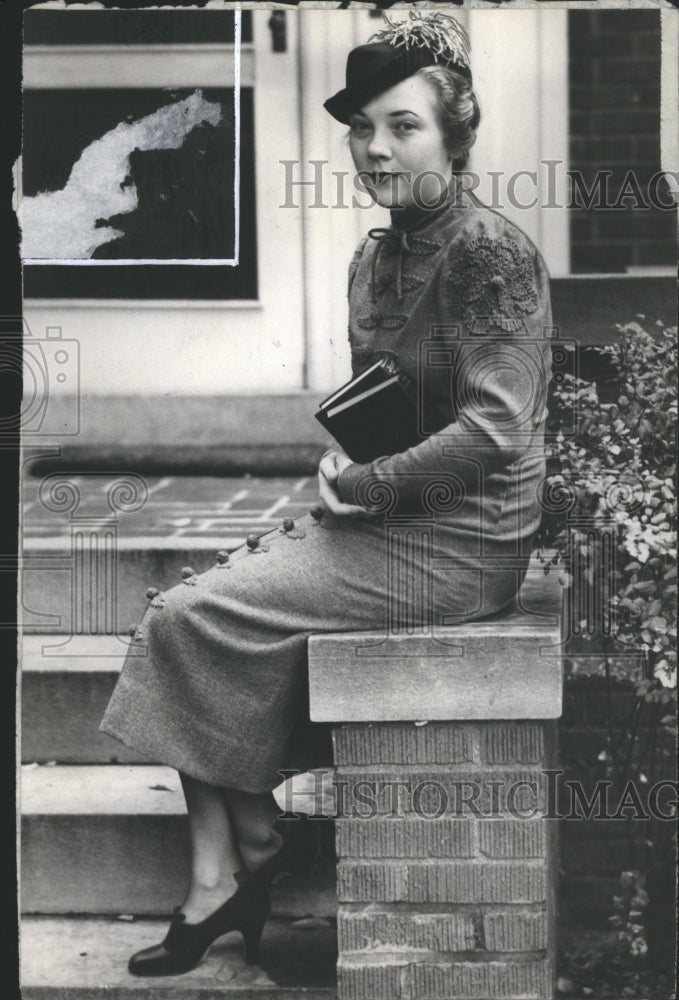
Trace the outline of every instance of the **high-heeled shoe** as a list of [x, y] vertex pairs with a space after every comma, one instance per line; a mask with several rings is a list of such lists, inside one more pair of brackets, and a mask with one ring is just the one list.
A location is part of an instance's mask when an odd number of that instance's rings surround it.
[[252, 965], [258, 961], [259, 945], [264, 925], [270, 910], [270, 899], [268, 889], [264, 881], [239, 870], [235, 875], [238, 886], [236, 892], [217, 909], [201, 922], [188, 925], [179, 907], [175, 908], [167, 935], [161, 943], [138, 952], [131, 957], [128, 964], [128, 971], [135, 976], [158, 976], [183, 974], [195, 968], [205, 956], [216, 939], [233, 930], [239, 930], [244, 938], [245, 964]]

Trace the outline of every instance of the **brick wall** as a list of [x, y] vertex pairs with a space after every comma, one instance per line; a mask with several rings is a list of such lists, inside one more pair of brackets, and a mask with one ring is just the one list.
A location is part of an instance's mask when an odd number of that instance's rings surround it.
[[[598, 170], [612, 171], [608, 184], [614, 202], [619, 195], [627, 171], [633, 170], [645, 196], [650, 178], [660, 170], [660, 17], [658, 11], [569, 11], [570, 170], [580, 171], [589, 190]], [[633, 199], [627, 199], [625, 210], [571, 209], [571, 272], [623, 272], [630, 266], [675, 265], [676, 213], [656, 208], [635, 208]], [[659, 197], [668, 198], [664, 186]]]
[[[619, 879], [621, 871], [635, 867], [645, 868], [648, 860], [644, 853], [642, 822], [632, 826], [640, 836], [635, 844], [630, 842], [628, 825], [623, 822], [580, 819], [560, 822], [560, 911], [565, 921], [603, 929], [613, 911], [612, 896], [620, 892]], [[565, 781], [581, 781], [589, 797], [597, 780], [606, 778], [606, 763], [600, 758], [607, 741], [607, 697], [605, 677], [583, 675], [570, 677], [565, 683], [563, 716], [558, 720], [558, 757]], [[416, 848], [431, 858], [436, 857], [436, 844], [425, 840], [438, 834], [450, 844], [448, 825], [455, 823], [457, 850], [464, 852], [470, 843], [460, 837], [464, 820], [441, 817], [439, 821], [422, 820], [420, 832], [411, 817], [407, 829], [391, 820], [371, 820], [376, 837], [369, 843], [360, 827], [343, 820], [337, 821], [339, 854], [357, 856], [372, 864], [382, 853], [392, 858], [409, 855]], [[443, 729], [432, 723], [416, 732], [420, 741], [419, 752], [427, 754], [427, 740], [436, 748], [437, 760], [446, 755], [459, 762], [464, 759], [462, 740], [465, 727], [454, 730], [455, 744], [446, 744]], [[374, 753], [386, 734], [373, 727], [361, 733], [360, 738], [348, 728], [343, 730], [342, 758], [366, 766], [371, 754], [358, 752], [366, 739], [376, 742], [368, 748]], [[630, 686], [619, 682], [614, 684], [610, 700], [614, 739], [618, 738], [633, 709], [635, 698]], [[402, 735], [400, 727], [391, 727], [386, 731], [392, 742], [388, 754], [382, 741], [381, 753], [391, 764], [406, 754], [398, 738]], [[649, 737], [652, 709], [645, 705], [638, 720], [638, 736], [643, 747]], [[335, 857], [335, 847], [332, 829], [323, 829], [322, 856]], [[677, 777], [664, 766], [656, 773], [655, 778]], [[353, 918], [347, 918], [346, 933], [352, 933]], [[386, 921], [383, 934], [396, 933]], [[415, 843], [400, 841], [405, 835], [415, 837]], [[534, 731], [528, 726], [521, 732], [527, 736]], [[565, 813], [569, 809], [562, 799], [560, 806]], [[317, 832], [327, 825], [314, 823]], [[425, 801], [424, 808], [436, 806]], [[524, 747], [522, 760], [530, 748]]]
[[[531, 782], [541, 800], [544, 790], [540, 769], [554, 765], [555, 724], [538, 722], [430, 722], [423, 728], [410, 723], [345, 724], [334, 729], [336, 784], [343, 789], [337, 824], [338, 884], [338, 995], [344, 1000], [419, 998], [543, 998], [553, 996], [555, 823], [544, 818], [522, 819], [502, 801], [494, 805], [485, 799], [492, 784], [506, 792], [516, 781]], [[463, 786], [481, 791], [473, 810], [460, 809]], [[366, 814], [362, 807], [367, 789], [383, 788]], [[432, 791], [420, 797], [415, 807], [414, 788]], [[519, 795], [515, 803], [521, 811], [531, 808]]]

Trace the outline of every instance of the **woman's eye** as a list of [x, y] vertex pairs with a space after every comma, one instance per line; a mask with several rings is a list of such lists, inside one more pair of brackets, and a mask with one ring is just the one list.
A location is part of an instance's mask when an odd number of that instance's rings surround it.
[[397, 124], [396, 129], [402, 132], [410, 132], [416, 130], [417, 127], [414, 122], [403, 121]]
[[363, 121], [358, 120], [350, 121], [350, 130], [353, 132], [365, 132], [369, 127], [367, 123]]

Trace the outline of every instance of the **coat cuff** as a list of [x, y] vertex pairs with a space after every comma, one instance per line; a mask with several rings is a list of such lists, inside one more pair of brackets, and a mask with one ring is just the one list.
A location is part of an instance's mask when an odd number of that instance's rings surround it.
[[365, 466], [356, 463], [352, 463], [344, 468], [338, 477], [337, 486], [337, 492], [339, 497], [342, 502], [350, 504], [359, 504], [355, 496], [356, 487], [365, 474]]

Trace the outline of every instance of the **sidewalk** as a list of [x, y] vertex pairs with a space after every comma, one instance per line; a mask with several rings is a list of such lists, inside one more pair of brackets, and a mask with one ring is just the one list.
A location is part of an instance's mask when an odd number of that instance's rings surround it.
[[[223, 477], [172, 476], [168, 477], [142, 477], [148, 488], [148, 498], [139, 511], [118, 514], [120, 542], [131, 544], [148, 539], [162, 540], [171, 548], [190, 546], [192, 540], [201, 545], [232, 548], [243, 542], [249, 532], [262, 533], [279, 525], [285, 517], [295, 517], [305, 513], [318, 499], [316, 477], [291, 478], [246, 476], [235, 478]], [[48, 509], [39, 497], [41, 478], [27, 478], [24, 483], [23, 536], [26, 541], [64, 538], [70, 536], [71, 520], [68, 512], [55, 512]], [[89, 513], [106, 517], [111, 513], [106, 503], [106, 491], [117, 476], [108, 474], [68, 476], [68, 481], [79, 490], [82, 499], [78, 514]]]

